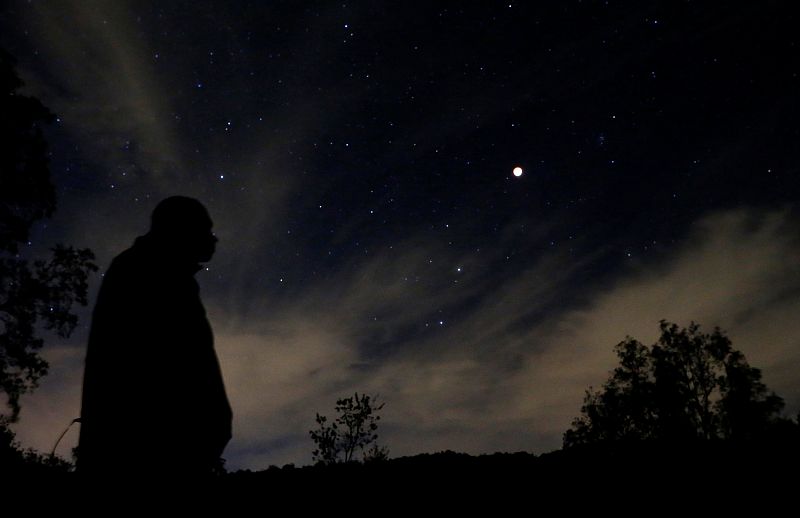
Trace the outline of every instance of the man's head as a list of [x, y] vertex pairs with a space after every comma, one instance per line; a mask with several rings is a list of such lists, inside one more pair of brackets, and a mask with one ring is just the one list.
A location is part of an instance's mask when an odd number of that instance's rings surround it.
[[182, 196], [172, 196], [161, 201], [152, 212], [150, 235], [168, 247], [177, 254], [195, 262], [202, 263], [210, 260], [215, 250], [215, 245], [218, 240], [212, 232], [213, 223], [205, 207], [197, 200]]

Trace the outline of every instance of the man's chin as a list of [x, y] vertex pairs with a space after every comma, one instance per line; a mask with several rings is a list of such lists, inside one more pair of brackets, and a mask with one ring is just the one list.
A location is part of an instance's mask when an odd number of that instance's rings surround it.
[[214, 254], [214, 250], [210, 252], [202, 254], [198, 254], [198, 258], [197, 262], [201, 263], [205, 263], [210, 262]]

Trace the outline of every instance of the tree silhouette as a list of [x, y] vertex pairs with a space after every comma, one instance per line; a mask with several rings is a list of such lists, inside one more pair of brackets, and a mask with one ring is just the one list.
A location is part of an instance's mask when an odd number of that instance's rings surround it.
[[701, 333], [699, 324], [691, 322], [688, 328], [679, 328], [676, 324], [661, 320], [660, 325], [661, 335], [658, 342], [648, 348], [629, 336], [614, 348], [620, 362], [600, 391], [587, 390], [580, 415], [564, 435], [564, 447], [606, 441], [659, 439], [676, 441], [721, 439], [748, 440], [762, 435], [781, 419], [777, 416], [783, 407], [783, 401], [762, 383], [760, 370], [749, 366], [743, 354], [733, 348], [730, 341], [718, 327], [710, 334]]
[[48, 365], [37, 353], [45, 341], [38, 335], [40, 325], [62, 337], [69, 337], [77, 323], [77, 316], [71, 312], [74, 304], [87, 305], [88, 274], [98, 269], [92, 262], [94, 255], [89, 249], [77, 249], [59, 244], [52, 248], [50, 258], [31, 261], [21, 256], [18, 245], [28, 240], [31, 226], [37, 221], [53, 214], [56, 204], [55, 190], [51, 182], [46, 144], [41, 129], [42, 124], [51, 122], [55, 116], [35, 98], [20, 95], [17, 91], [23, 84], [15, 72], [13, 58], [0, 48], [0, 133], [0, 391], [6, 394], [11, 421], [16, 420], [20, 410], [19, 397], [36, 387], [39, 379], [47, 373]]
[[338, 417], [328, 425], [328, 418], [316, 413], [317, 429], [308, 431], [317, 447], [312, 453], [313, 460], [318, 463], [327, 464], [333, 464], [341, 461], [346, 462], [353, 461], [355, 453], [360, 450], [365, 461], [380, 460], [388, 457], [388, 450], [374, 443], [378, 436], [376, 432], [380, 418], [377, 414], [383, 407], [384, 403], [375, 406], [375, 399], [368, 395], [360, 395], [356, 392], [354, 396], [338, 399], [335, 407]]

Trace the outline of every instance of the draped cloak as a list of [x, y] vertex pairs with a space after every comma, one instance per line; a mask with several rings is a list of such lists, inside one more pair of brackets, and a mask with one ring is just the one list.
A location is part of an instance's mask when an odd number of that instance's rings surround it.
[[212, 331], [199, 295], [199, 288], [194, 276], [201, 266], [180, 261], [164, 251], [149, 234], [137, 238], [133, 246], [116, 257], [105, 274], [94, 310], [85, 363], [77, 468], [79, 472], [91, 474], [110, 473], [152, 474], [176, 472], [197, 473], [208, 472], [217, 462], [231, 436], [232, 414], [214, 347]]

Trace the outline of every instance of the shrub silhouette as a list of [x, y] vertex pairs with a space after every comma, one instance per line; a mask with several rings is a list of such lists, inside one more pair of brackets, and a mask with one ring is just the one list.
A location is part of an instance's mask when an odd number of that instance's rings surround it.
[[354, 396], [338, 399], [335, 407], [338, 417], [329, 424], [326, 416], [316, 414], [317, 429], [308, 431], [316, 446], [312, 454], [314, 462], [324, 464], [332, 464], [340, 462], [352, 462], [357, 451], [362, 451], [363, 460], [368, 461], [382, 460], [388, 458], [388, 448], [378, 446], [375, 442], [378, 437], [376, 433], [380, 416], [376, 414], [383, 408], [384, 403], [376, 405], [375, 398], [368, 395], [360, 395], [356, 392]]

